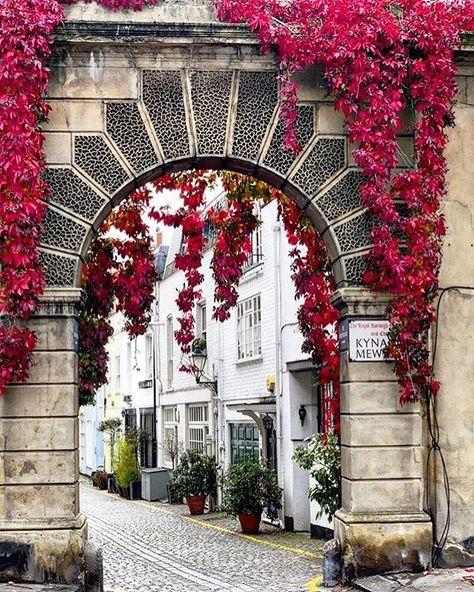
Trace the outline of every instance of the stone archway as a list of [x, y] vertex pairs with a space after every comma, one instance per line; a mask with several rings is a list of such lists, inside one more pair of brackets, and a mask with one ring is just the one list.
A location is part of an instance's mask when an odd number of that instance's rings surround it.
[[[350, 151], [339, 116], [335, 114], [316, 71], [301, 77], [299, 136], [304, 151], [296, 158], [281, 151], [282, 128], [278, 118], [278, 84], [274, 55], [260, 56], [257, 40], [243, 27], [224, 25], [213, 21], [193, 22], [157, 24], [153, 8], [133, 19], [86, 7], [72, 7], [68, 23], [60, 30], [52, 62], [53, 77], [49, 92], [52, 113], [46, 131], [48, 168], [45, 175], [52, 189], [43, 238], [42, 259], [48, 286], [40, 311], [31, 323], [39, 336], [37, 362], [27, 386], [13, 385], [9, 396], [2, 400], [3, 496], [0, 537], [25, 559], [12, 577], [55, 577], [68, 582], [82, 577], [86, 526], [78, 506], [77, 350], [76, 308], [81, 296], [79, 286], [81, 263], [93, 234], [110, 210], [136, 187], [166, 171], [193, 168], [226, 168], [254, 175], [282, 190], [304, 208], [327, 244], [339, 290], [334, 296], [342, 317], [381, 318], [385, 303], [359, 286], [370, 221], [360, 203], [357, 189], [361, 174], [351, 165]], [[378, 569], [422, 569], [430, 563], [431, 521], [422, 511], [421, 424], [417, 410], [398, 408], [397, 384], [387, 362], [350, 362], [348, 352], [343, 352], [341, 369], [343, 470], [342, 509], [336, 518], [336, 534], [342, 543], [347, 568], [355, 574]]]

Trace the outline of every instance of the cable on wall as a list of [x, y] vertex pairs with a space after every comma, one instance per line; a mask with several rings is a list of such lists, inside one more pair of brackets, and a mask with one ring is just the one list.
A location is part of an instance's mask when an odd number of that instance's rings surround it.
[[[446, 518], [440, 536], [437, 535], [437, 517], [435, 511], [430, 507], [429, 498], [428, 500], [430, 488], [427, 486], [425, 505], [433, 523], [433, 551], [432, 560], [434, 565], [437, 565], [441, 557], [441, 554], [447, 540], [451, 523], [451, 495], [449, 479], [446, 462], [440, 444], [440, 434], [439, 427], [433, 395], [430, 389], [427, 398], [427, 414], [430, 443], [427, 456], [426, 465], [426, 479], [428, 486], [430, 479], [430, 472], [429, 470], [431, 458], [438, 455], [441, 463], [442, 479], [446, 502]], [[439, 296], [436, 308], [436, 319], [439, 319], [439, 314], [442, 301], [445, 294], [454, 290], [469, 290], [474, 291], [474, 286], [449, 286], [441, 290]], [[435, 328], [433, 342], [432, 364], [433, 370], [436, 360], [437, 348], [438, 344], [439, 322], [437, 322]]]

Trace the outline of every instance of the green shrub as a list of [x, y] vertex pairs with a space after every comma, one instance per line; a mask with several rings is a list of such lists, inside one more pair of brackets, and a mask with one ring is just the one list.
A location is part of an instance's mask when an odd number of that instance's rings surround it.
[[309, 471], [310, 476], [315, 480], [315, 485], [308, 489], [308, 499], [318, 502], [320, 509], [315, 518], [319, 518], [325, 513], [330, 521], [340, 506], [341, 463], [340, 446], [336, 432], [332, 429], [326, 434], [315, 434], [306, 444], [297, 447], [292, 460], [303, 468]]
[[128, 487], [132, 481], [138, 480], [140, 475], [138, 467], [135, 447], [133, 442], [126, 438], [120, 438], [118, 441], [118, 457], [116, 462], [115, 475], [116, 483], [121, 487]]
[[247, 457], [228, 468], [222, 478], [222, 486], [223, 500], [222, 509], [232, 515], [238, 515], [242, 513], [250, 515], [260, 515], [265, 507], [269, 518], [277, 518], [277, 510], [282, 508], [281, 502], [282, 490], [278, 485], [277, 476], [272, 470], [266, 467], [259, 461], [251, 457]]
[[196, 450], [189, 450], [181, 455], [178, 465], [173, 474], [172, 485], [172, 489], [178, 496], [183, 497], [190, 495], [215, 495], [217, 490], [217, 468], [214, 456], [208, 456]]

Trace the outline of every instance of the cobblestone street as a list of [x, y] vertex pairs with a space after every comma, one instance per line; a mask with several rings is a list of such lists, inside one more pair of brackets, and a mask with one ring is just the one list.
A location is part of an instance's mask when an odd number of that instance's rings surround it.
[[89, 539], [103, 547], [106, 592], [195, 592], [220, 591], [243, 592], [300, 592], [317, 590], [321, 571], [321, 541], [311, 540], [307, 535], [281, 532], [271, 527], [263, 527], [264, 532], [255, 537], [240, 534], [235, 521], [216, 513], [197, 518], [189, 516], [186, 506], [123, 500], [117, 496], [98, 491], [83, 483], [81, 487], [82, 510], [89, 519]]

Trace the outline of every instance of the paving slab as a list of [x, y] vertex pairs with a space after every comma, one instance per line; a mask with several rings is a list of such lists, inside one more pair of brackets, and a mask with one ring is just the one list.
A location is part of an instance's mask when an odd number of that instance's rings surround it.
[[395, 574], [380, 576], [380, 575], [356, 579], [353, 583], [355, 589], [372, 592], [474, 592], [474, 567], [469, 568], [459, 568], [434, 570], [430, 573], [416, 574]]

